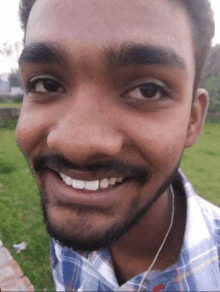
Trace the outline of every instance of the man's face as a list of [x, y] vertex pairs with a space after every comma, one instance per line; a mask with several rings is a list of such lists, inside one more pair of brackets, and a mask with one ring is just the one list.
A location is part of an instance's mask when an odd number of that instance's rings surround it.
[[141, 217], [158, 195], [163, 193], [176, 170], [184, 147], [190, 146], [197, 138], [189, 135], [194, 75], [193, 45], [189, 20], [183, 8], [169, 0], [110, 1], [90, 0], [81, 1], [37, 0], [30, 15], [24, 52], [20, 61], [21, 72], [26, 91], [17, 130], [18, 143], [33, 168], [42, 193], [42, 201], [45, 218], [50, 232], [63, 243], [75, 248], [90, 249], [100, 248], [102, 243], [110, 242], [132, 226], [137, 218]]

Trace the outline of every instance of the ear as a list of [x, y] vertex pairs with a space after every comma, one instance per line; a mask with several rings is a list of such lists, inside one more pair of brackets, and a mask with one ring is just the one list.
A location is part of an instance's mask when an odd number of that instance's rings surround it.
[[204, 89], [198, 89], [196, 93], [196, 94], [192, 103], [190, 118], [188, 127], [187, 131], [187, 135], [185, 143], [185, 148], [188, 148], [192, 146], [197, 142], [198, 138], [202, 132], [209, 104], [209, 97], [208, 92]]

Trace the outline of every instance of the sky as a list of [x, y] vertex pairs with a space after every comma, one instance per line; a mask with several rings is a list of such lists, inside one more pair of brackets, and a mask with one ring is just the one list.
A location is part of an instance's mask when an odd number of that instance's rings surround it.
[[[3, 43], [8, 42], [11, 44], [18, 42], [22, 43], [23, 33], [20, 27], [20, 24], [18, 16], [18, 9], [20, 0], [8, 0], [4, 1], [0, 0], [0, 50]], [[213, 8], [216, 27], [216, 31], [215, 36], [213, 40], [213, 45], [220, 43], [220, 0], [211, 0], [212, 10]], [[0, 75], [4, 72], [10, 72], [11, 70], [16, 68], [17, 64], [17, 55], [12, 58], [7, 58], [0, 55]]]

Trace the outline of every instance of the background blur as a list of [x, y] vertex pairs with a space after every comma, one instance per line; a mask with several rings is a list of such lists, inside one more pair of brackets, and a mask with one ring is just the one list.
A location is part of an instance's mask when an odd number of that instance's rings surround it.
[[[18, 58], [23, 46], [23, 32], [20, 26], [18, 10], [20, 0], [8, 0], [0, 2], [0, 96], [8, 96], [22, 95], [23, 92], [21, 82], [18, 76], [18, 68], [17, 64]], [[220, 84], [219, 80], [220, 72], [220, 44], [220, 20], [220, 0], [211, 0], [211, 4], [213, 9], [216, 26], [216, 32], [212, 43], [213, 47], [210, 58], [205, 71], [203, 80], [201, 85], [209, 90], [211, 99], [209, 113], [220, 113], [220, 101], [219, 97], [220, 89]], [[4, 103], [11, 100], [4, 98]]]
[[[40, 203], [40, 198], [38, 188], [24, 157], [16, 145], [15, 130], [23, 98], [23, 91], [18, 69], [17, 61], [23, 46], [23, 33], [20, 27], [18, 14], [19, 0], [0, 0], [0, 208], [0, 238], [20, 266], [25, 276], [29, 278], [36, 291], [54, 291], [54, 285], [51, 274], [49, 258], [49, 237], [45, 231]], [[181, 167], [199, 194], [220, 207], [220, 176], [219, 172], [220, 160], [219, 150], [220, 142], [220, 24], [220, 0], [210, 0], [214, 11], [216, 26], [216, 33], [212, 43], [212, 47], [201, 83], [209, 92], [210, 96], [209, 112], [206, 121], [203, 134], [196, 145], [186, 150], [183, 156]], [[27, 248], [19, 253], [14, 252], [13, 245], [24, 241], [27, 243]]]

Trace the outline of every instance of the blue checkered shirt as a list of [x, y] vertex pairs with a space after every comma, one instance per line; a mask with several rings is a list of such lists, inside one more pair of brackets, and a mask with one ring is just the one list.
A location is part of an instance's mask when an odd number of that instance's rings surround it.
[[[220, 209], [197, 195], [192, 186], [181, 171], [179, 170], [181, 180], [185, 193], [187, 205], [187, 218], [183, 244], [178, 261], [167, 269], [161, 271], [157, 270], [152, 270], [147, 276], [141, 288], [141, 291], [151, 291], [155, 292], [164, 291], [220, 291], [220, 269], [219, 265], [220, 243]], [[62, 247], [53, 240], [51, 240], [51, 257], [52, 271], [56, 286], [56, 291], [138, 291], [143, 280], [144, 273], [139, 274], [129, 280], [121, 286], [117, 282], [110, 253], [107, 251], [97, 251], [93, 252], [88, 255], [81, 256], [70, 249]]]

